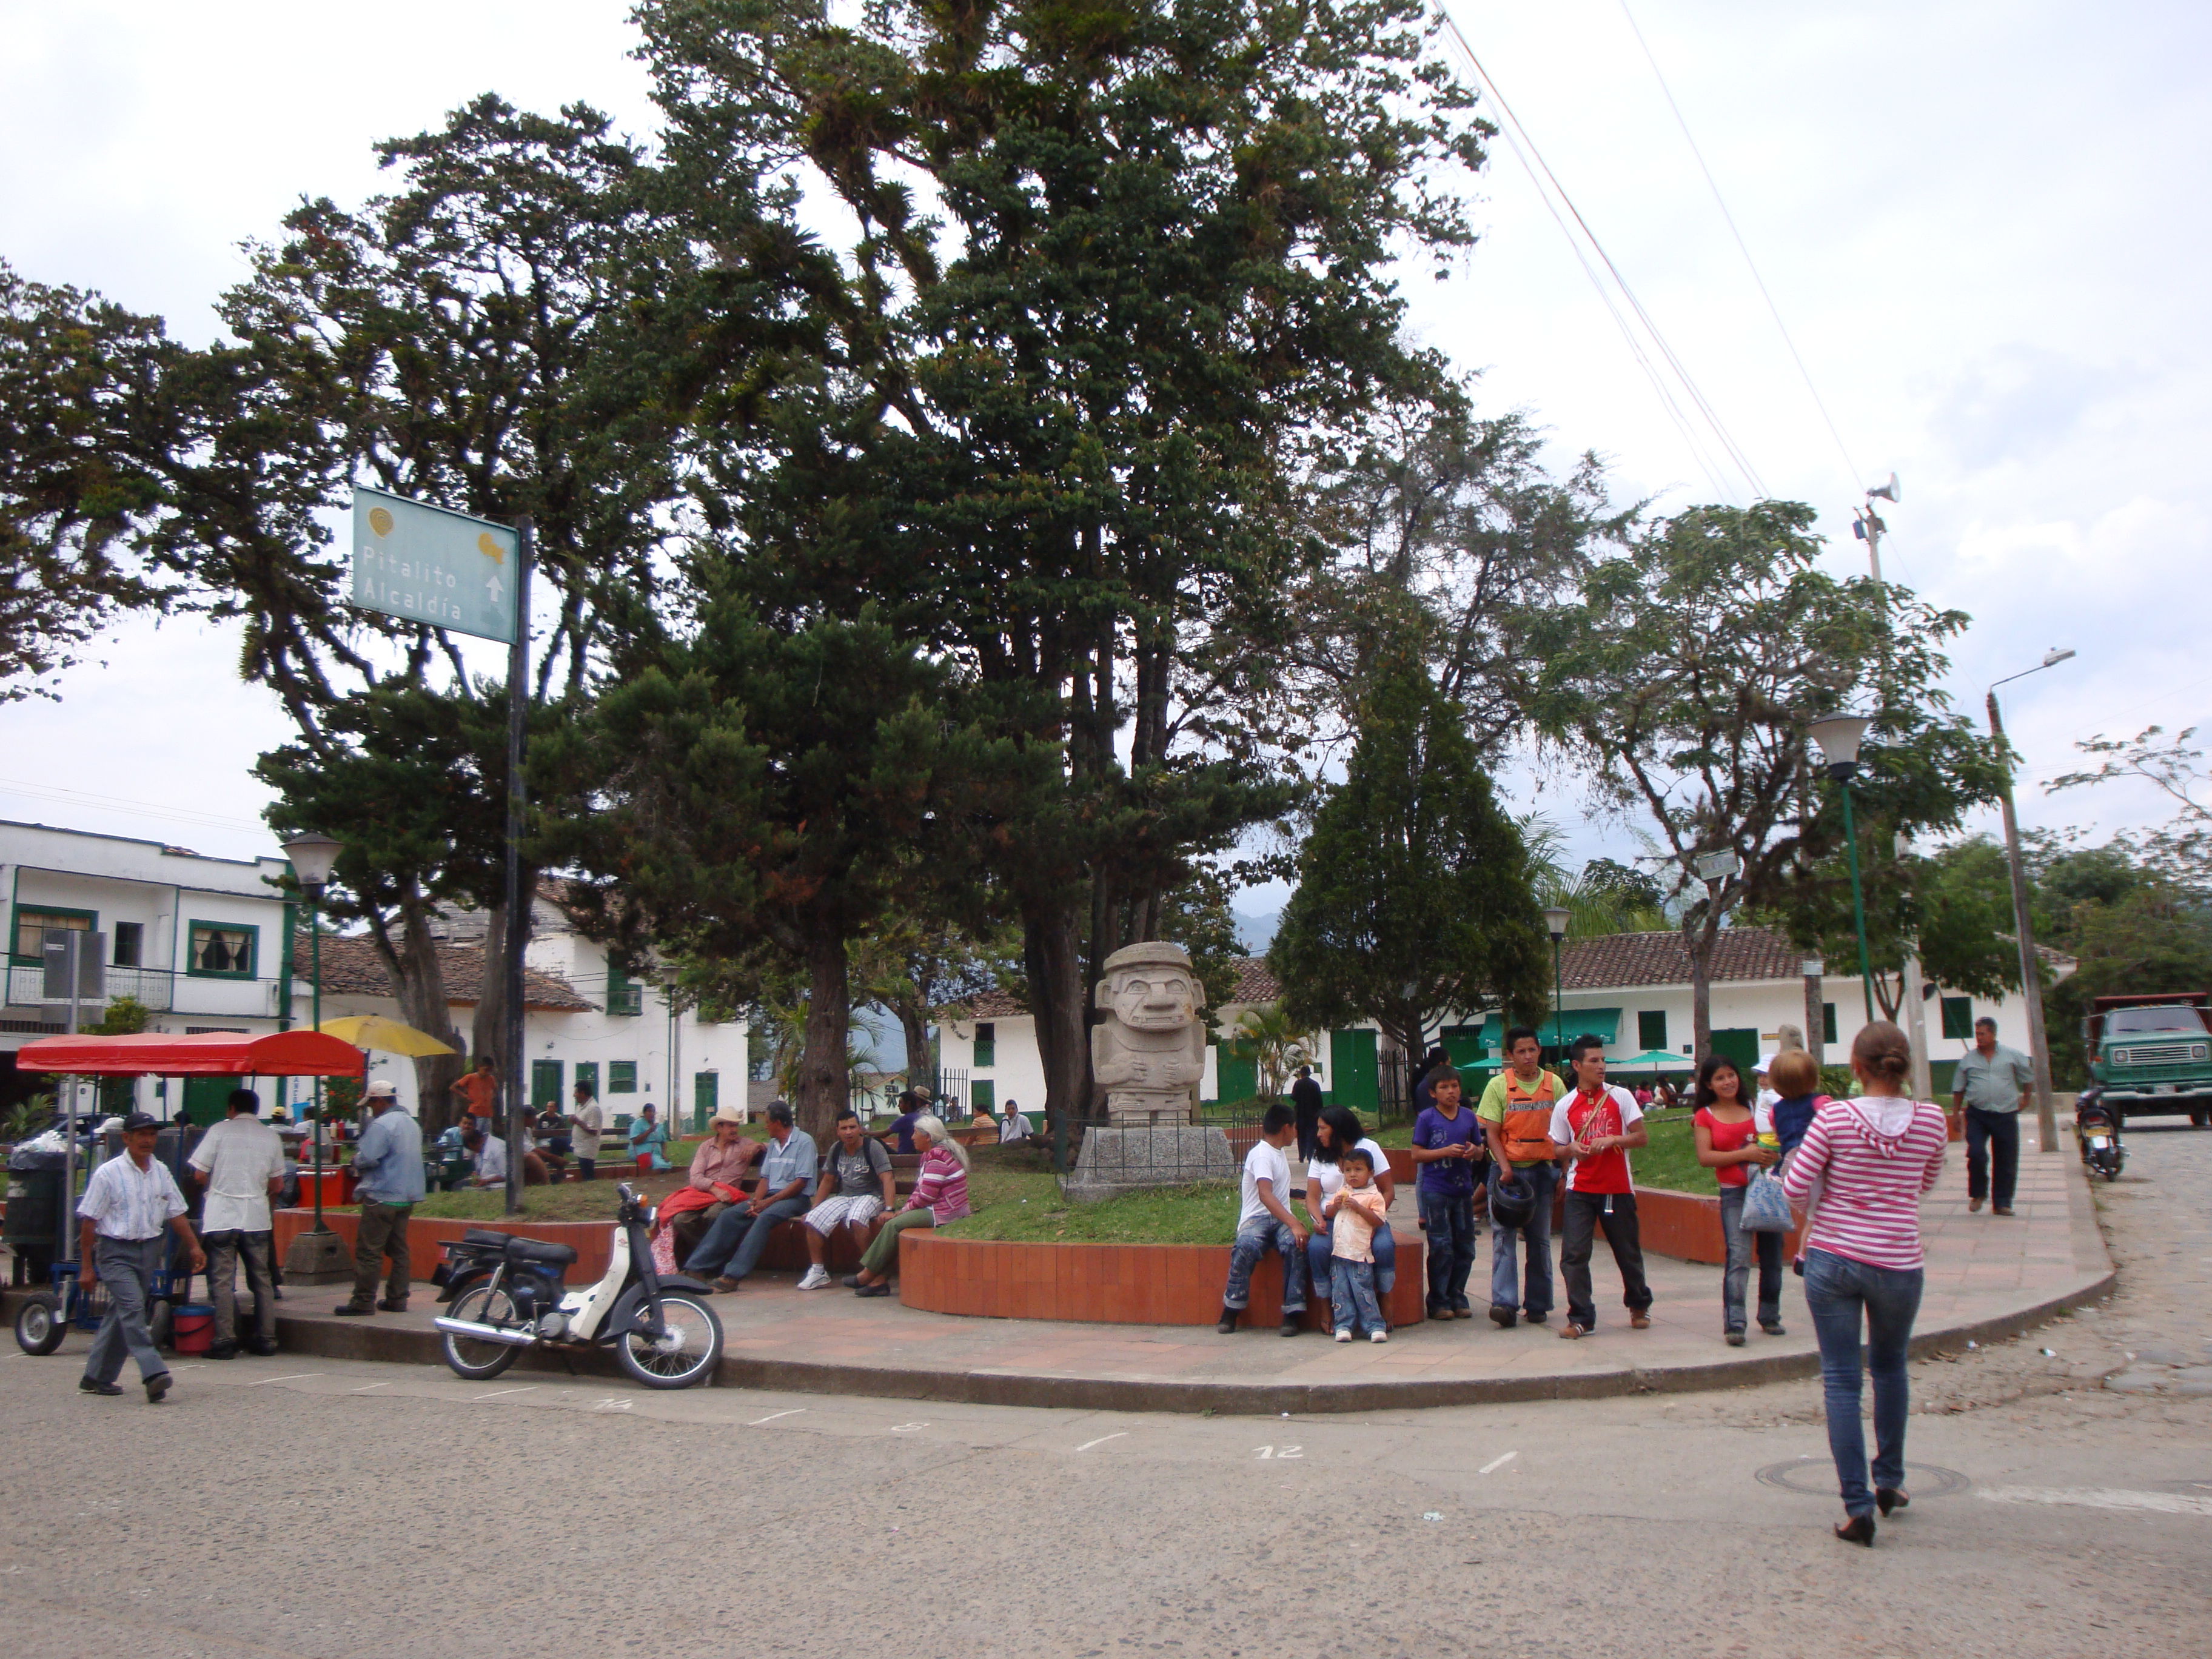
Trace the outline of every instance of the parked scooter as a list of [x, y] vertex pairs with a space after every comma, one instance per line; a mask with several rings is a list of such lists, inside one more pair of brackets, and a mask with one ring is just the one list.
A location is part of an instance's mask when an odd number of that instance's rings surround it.
[[667, 1389], [695, 1385], [711, 1377], [721, 1355], [724, 1331], [708, 1299], [709, 1286], [684, 1275], [660, 1277], [653, 1267], [647, 1231], [651, 1213], [626, 1183], [617, 1188], [621, 1202], [606, 1273], [595, 1285], [571, 1291], [564, 1284], [564, 1269], [577, 1258], [574, 1247], [537, 1242], [489, 1230], [470, 1229], [461, 1241], [443, 1245], [447, 1259], [432, 1276], [449, 1311], [434, 1317], [448, 1366], [463, 1378], [483, 1380], [497, 1376], [528, 1346], [577, 1348], [611, 1345], [625, 1370], [646, 1387]]
[[2093, 1087], [2082, 1092], [2077, 1100], [2075, 1127], [2081, 1160], [2093, 1174], [2102, 1174], [2108, 1182], [2117, 1181], [2125, 1161], [2119, 1115], [2103, 1103], [2099, 1089]]

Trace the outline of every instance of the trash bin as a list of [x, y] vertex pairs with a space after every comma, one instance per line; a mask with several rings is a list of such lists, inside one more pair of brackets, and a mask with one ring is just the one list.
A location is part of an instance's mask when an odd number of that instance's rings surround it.
[[21, 1146], [9, 1155], [4, 1231], [0, 1231], [0, 1237], [35, 1279], [45, 1279], [56, 1255], [66, 1154]]

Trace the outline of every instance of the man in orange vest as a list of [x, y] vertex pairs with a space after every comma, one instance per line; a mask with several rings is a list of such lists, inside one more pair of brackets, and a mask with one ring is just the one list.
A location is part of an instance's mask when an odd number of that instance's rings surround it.
[[[1522, 1025], [1506, 1032], [1504, 1052], [1510, 1066], [1489, 1081], [1477, 1110], [1492, 1153], [1487, 1188], [1493, 1200], [1493, 1265], [1490, 1316], [1502, 1329], [1512, 1327], [1519, 1312], [1532, 1324], [1545, 1324], [1553, 1306], [1554, 1291], [1550, 1244], [1557, 1150], [1548, 1135], [1553, 1111], [1564, 1091], [1557, 1076], [1540, 1067], [1540, 1041], [1534, 1030]], [[1532, 1189], [1535, 1209], [1525, 1225], [1504, 1227], [1495, 1221], [1494, 1200], [1500, 1181], [1516, 1176]], [[1524, 1298], [1516, 1241], [1526, 1245], [1527, 1267]]]

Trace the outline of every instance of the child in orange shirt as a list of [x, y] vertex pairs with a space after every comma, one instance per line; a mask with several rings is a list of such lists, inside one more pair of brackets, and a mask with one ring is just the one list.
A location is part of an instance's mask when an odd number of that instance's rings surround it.
[[1366, 1329], [1372, 1342], [1388, 1341], [1388, 1328], [1381, 1315], [1375, 1289], [1373, 1239], [1376, 1230], [1385, 1224], [1387, 1207], [1382, 1194], [1372, 1184], [1374, 1172], [1371, 1154], [1355, 1147], [1345, 1150], [1339, 1158], [1345, 1184], [1324, 1207], [1324, 1218], [1331, 1222], [1331, 1271], [1335, 1340], [1351, 1342], [1355, 1323]]

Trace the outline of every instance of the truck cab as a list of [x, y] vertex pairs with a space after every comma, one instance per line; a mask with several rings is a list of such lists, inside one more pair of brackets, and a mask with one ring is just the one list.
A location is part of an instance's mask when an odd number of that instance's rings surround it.
[[2212, 1121], [2212, 1030], [2208, 1030], [2206, 1013], [2212, 1006], [2212, 992], [2181, 993], [2096, 998], [2083, 1026], [2090, 1069], [2100, 1097], [2118, 1116], [2186, 1113], [2199, 1126]]

